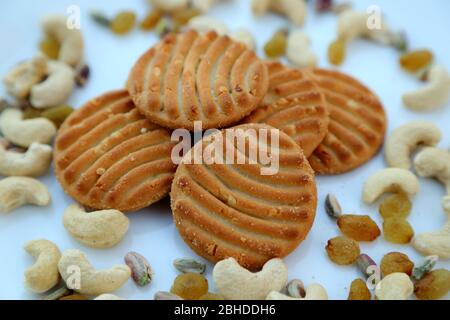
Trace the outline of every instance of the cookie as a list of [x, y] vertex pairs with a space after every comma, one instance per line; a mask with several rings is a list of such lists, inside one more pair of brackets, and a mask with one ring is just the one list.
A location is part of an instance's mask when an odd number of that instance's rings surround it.
[[154, 124], [141, 115], [125, 90], [107, 93], [90, 101], [70, 115], [65, 121], [57, 135], [55, 143], [54, 160], [56, 177], [67, 194], [86, 207], [93, 209], [117, 209], [121, 211], [134, 211], [146, 207], [168, 195], [176, 167], [171, 159], [171, 151], [174, 145], [169, 131]]
[[[265, 145], [260, 139], [254, 144], [246, 143], [245, 148], [246, 162], [221, 164], [217, 162], [190, 163], [189, 159], [195, 159], [194, 153], [201, 157], [201, 147], [206, 148], [211, 142], [211, 138], [205, 138], [194, 146], [184, 157], [176, 172], [171, 191], [171, 205], [175, 224], [182, 238], [196, 253], [212, 262], [216, 262], [228, 257], [233, 257], [243, 266], [251, 270], [258, 270], [271, 258], [285, 256], [294, 250], [306, 237], [314, 221], [317, 203], [317, 194], [314, 173], [300, 147], [293, 139], [279, 130], [263, 124], [245, 124], [216, 133], [213, 137], [222, 137], [225, 141], [228, 133], [235, 133], [240, 136], [251, 131], [244, 131], [239, 134], [239, 130], [255, 130], [258, 137], [262, 136], [263, 129], [279, 133], [279, 171], [272, 175], [263, 175], [261, 162], [249, 163], [248, 158], [250, 154], [249, 150], [258, 151]], [[231, 142], [229, 150], [243, 150], [235, 139], [227, 139]], [[270, 138], [268, 143], [271, 147], [274, 140]]]
[[153, 122], [165, 127], [174, 129], [183, 128], [193, 131], [195, 121], [202, 121], [203, 129], [214, 128], [222, 128], [236, 123], [255, 109], [265, 96], [268, 86], [268, 75], [267, 68], [259, 58], [241, 42], [236, 42], [225, 36], [220, 36], [213, 31], [201, 34], [191, 30], [177, 35], [169, 34], [158, 44], [146, 52], [137, 62], [132, 69], [127, 84], [127, 88], [135, 104], [144, 115]]
[[325, 137], [328, 130], [329, 115], [326, 101], [324, 95], [308, 74], [298, 69], [291, 68], [284, 66], [278, 62], [267, 62], [269, 74], [269, 88], [268, 93], [264, 99], [263, 104], [258, 108], [249, 116], [242, 121], [245, 123], [265, 123], [281, 130], [290, 136], [301, 146], [306, 157], [309, 157], [312, 153], [319, 145]]
[[350, 76], [337, 71], [326, 70], [316, 68], [308, 71], [315, 79], [320, 89], [324, 92], [330, 114], [330, 119], [327, 136], [308, 159], [315, 172], [321, 174], [338, 174], [347, 172], [360, 166], [374, 157], [382, 145], [386, 131], [387, 119], [382, 105], [378, 97], [364, 85]]

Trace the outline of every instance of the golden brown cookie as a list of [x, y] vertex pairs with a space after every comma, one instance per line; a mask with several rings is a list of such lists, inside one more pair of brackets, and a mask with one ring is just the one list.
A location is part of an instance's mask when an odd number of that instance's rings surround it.
[[284, 66], [278, 62], [267, 62], [269, 74], [269, 90], [263, 102], [263, 104], [242, 121], [245, 123], [265, 123], [281, 130], [290, 136], [301, 146], [306, 157], [309, 157], [325, 137], [328, 130], [329, 115], [326, 101], [324, 95], [308, 74], [298, 69], [291, 68]]
[[387, 124], [385, 112], [379, 98], [366, 87], [357, 80], [341, 72], [321, 69], [309, 69], [308, 73], [312, 74], [320, 88], [325, 94], [330, 114], [330, 120], [326, 137], [319, 146], [308, 159], [313, 169], [320, 174], [337, 174], [346, 172], [358, 167], [365, 163], [375, 156], [383, 143]]
[[155, 123], [172, 129], [185, 128], [192, 131], [194, 127], [194, 121], [202, 121], [203, 129], [225, 127], [236, 123], [255, 109], [265, 96], [268, 86], [268, 77], [267, 68], [254, 52], [248, 49], [243, 43], [235, 42], [226, 36], [219, 36], [213, 31], [201, 34], [191, 30], [181, 34], [169, 34], [158, 44], [146, 52], [136, 63], [129, 76], [127, 88], [133, 100], [141, 112], [149, 119]]
[[169, 131], [152, 123], [140, 114], [125, 90], [107, 93], [90, 101], [70, 115], [66, 120], [57, 135], [55, 144], [54, 159], [56, 176], [65, 191], [82, 205], [94, 209], [117, 209], [123, 211], [134, 211], [145, 207], [159, 200], [168, 194], [176, 167], [171, 160], [171, 151], [174, 145]]
[[[279, 130], [263, 124], [246, 124], [218, 132], [215, 136], [225, 137], [230, 133], [238, 133], [239, 129], [256, 131], [257, 135], [262, 136], [260, 129], [275, 130], [279, 135], [279, 171], [273, 175], [261, 175], [261, 161], [251, 164], [248, 160], [250, 147], [247, 140], [245, 152], [247, 162], [239, 164], [206, 164], [192, 164], [187, 161], [195, 153], [201, 156], [201, 145], [205, 149], [212, 140], [204, 139], [196, 144], [183, 159], [176, 172], [171, 191], [171, 205], [176, 226], [185, 242], [199, 255], [213, 262], [232, 256], [243, 266], [252, 270], [258, 270], [271, 258], [285, 256], [295, 249], [306, 237], [314, 221], [317, 202], [317, 194], [313, 171], [298, 144], [291, 138]], [[236, 140], [227, 138], [232, 141], [230, 150], [242, 150]], [[259, 139], [257, 144], [249, 144], [259, 149], [264, 145]], [[274, 140], [268, 139], [270, 147]]]

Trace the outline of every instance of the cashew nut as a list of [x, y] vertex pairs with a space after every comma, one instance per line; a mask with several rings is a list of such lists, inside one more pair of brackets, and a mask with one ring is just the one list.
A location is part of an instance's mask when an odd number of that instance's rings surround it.
[[267, 261], [260, 272], [253, 273], [239, 265], [239, 263], [233, 258], [228, 258], [217, 263], [213, 270], [213, 277], [216, 288], [221, 295], [230, 300], [260, 300], [265, 299], [268, 294], [272, 291], [280, 291], [285, 285], [287, 281], [287, 267], [281, 259], [276, 258]]
[[280, 14], [288, 17], [289, 20], [295, 24], [301, 26], [304, 24], [307, 14], [307, 6], [305, 0], [252, 0], [251, 6], [254, 14], [259, 16], [264, 14], [269, 10]]
[[450, 75], [446, 69], [442, 66], [436, 65], [431, 67], [428, 74], [428, 81], [425, 86], [415, 91], [408, 92], [403, 95], [403, 101], [405, 105], [411, 109], [420, 111], [433, 109], [445, 105], [449, 99], [450, 95]]
[[211, 7], [217, 0], [192, 0], [192, 3], [193, 7], [199, 10], [204, 13], [208, 11]]
[[4, 146], [0, 145], [0, 175], [7, 176], [28, 176], [35, 177], [43, 175], [47, 172], [52, 160], [52, 148], [48, 145], [37, 143], [32, 143], [26, 153], [22, 153], [6, 150]]
[[48, 61], [48, 72], [46, 80], [33, 86], [31, 90], [30, 103], [36, 108], [45, 108], [54, 107], [65, 103], [73, 91], [74, 83], [74, 71], [66, 63], [57, 61]]
[[229, 30], [225, 23], [220, 20], [210, 16], [204, 15], [200, 15], [190, 19], [187, 25], [190, 28], [199, 32], [206, 32], [212, 30], [216, 31], [219, 35], [224, 35], [228, 34]]
[[45, 118], [37, 118], [24, 120], [22, 111], [10, 108], [3, 111], [0, 116], [0, 130], [6, 139], [19, 146], [27, 148], [34, 142], [45, 144], [50, 144], [57, 130], [54, 124], [49, 120]]
[[51, 198], [46, 186], [37, 180], [29, 177], [9, 177], [4, 179], [0, 180], [0, 212], [7, 212], [26, 204], [31, 204], [39, 206], [48, 206]]
[[286, 55], [289, 60], [293, 64], [298, 67], [312, 67], [317, 65], [317, 58], [315, 54], [311, 51], [310, 46], [311, 43], [309, 37], [303, 32], [299, 30], [295, 30], [297, 31], [290, 32], [287, 41]]
[[438, 127], [432, 123], [427, 121], [413, 121], [393, 130], [392, 134], [388, 138], [386, 142], [385, 155], [386, 161], [390, 167], [400, 168], [409, 170], [411, 166], [410, 154], [420, 145], [435, 146], [441, 140], [442, 134]]
[[328, 296], [326, 291], [324, 287], [319, 284], [315, 283], [314, 283], [310, 285], [305, 289], [306, 294], [304, 298], [297, 298], [291, 297], [276, 291], [272, 291], [267, 295], [266, 300], [328, 300]]
[[115, 295], [111, 294], [102, 294], [98, 296], [93, 300], [124, 300], [124, 299]]
[[413, 283], [410, 278], [406, 273], [391, 273], [382, 279], [377, 285], [375, 289], [375, 295], [378, 300], [407, 300], [413, 293], [414, 287]]
[[78, 241], [89, 247], [96, 248], [109, 248], [114, 246], [122, 240], [128, 230], [129, 224], [128, 218], [121, 212], [117, 210], [101, 210], [87, 213], [84, 209], [77, 205], [70, 205], [65, 211], [63, 218], [63, 224], [67, 231]]
[[250, 50], [255, 50], [256, 46], [255, 40], [252, 34], [249, 30], [242, 28], [241, 28], [236, 31], [230, 35], [230, 38], [236, 41], [244, 43]]
[[369, 177], [364, 186], [363, 191], [363, 201], [367, 204], [371, 204], [383, 194], [387, 192], [393, 192], [402, 191], [407, 194], [412, 195], [416, 194], [419, 190], [419, 182], [416, 176], [408, 170], [397, 168], [388, 168], [379, 171]]
[[415, 237], [412, 242], [413, 247], [422, 254], [426, 256], [431, 255], [436, 255], [443, 259], [450, 259], [450, 217], [447, 222], [441, 229], [437, 231], [420, 234]]
[[111, 292], [116, 290], [119, 288], [130, 278], [131, 272], [129, 267], [125, 265], [116, 265], [109, 269], [101, 270], [96, 271], [87, 259], [86, 255], [80, 251], [75, 249], [71, 249], [63, 252], [62, 256], [58, 264], [58, 269], [68, 288], [82, 294], [91, 295], [98, 295]]
[[445, 211], [450, 214], [450, 152], [441, 149], [429, 147], [423, 150], [417, 154], [414, 160], [414, 166], [416, 171], [419, 176], [424, 177], [434, 177], [442, 183], [443, 183], [446, 189], [447, 195], [443, 199], [442, 203]]
[[65, 16], [57, 15], [52, 15], [44, 18], [42, 22], [42, 29], [48, 36], [56, 39], [60, 44], [60, 50], [58, 60], [71, 66], [76, 67], [80, 63], [83, 58], [83, 54], [84, 46], [82, 34], [77, 28], [69, 28], [67, 25], [67, 19]]
[[32, 59], [19, 64], [12, 69], [8, 73], [3, 80], [7, 90], [10, 94], [20, 100], [26, 99], [28, 96], [33, 86], [38, 83], [46, 76], [47, 72], [47, 59], [42, 56], [37, 56]]
[[150, 3], [155, 7], [163, 11], [168, 12], [173, 12], [175, 11], [184, 9], [188, 7], [189, 1], [187, 0], [149, 0]]
[[50, 241], [42, 239], [28, 242], [24, 248], [26, 252], [33, 256], [37, 261], [25, 271], [25, 285], [32, 291], [38, 293], [42, 293], [47, 291], [54, 287], [59, 281], [58, 263], [61, 257], [61, 253], [58, 247]]

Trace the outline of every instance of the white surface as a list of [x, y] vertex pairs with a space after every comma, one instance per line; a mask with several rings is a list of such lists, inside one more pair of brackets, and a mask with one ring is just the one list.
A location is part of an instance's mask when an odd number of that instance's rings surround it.
[[[73, 240], [61, 225], [62, 211], [74, 201], [65, 195], [51, 173], [42, 179], [50, 189], [53, 199], [51, 206], [47, 208], [24, 207], [0, 218], [0, 299], [35, 299], [39, 297], [29, 293], [23, 286], [23, 272], [34, 261], [22, 249], [25, 242], [33, 239], [46, 238], [58, 244], [61, 249], [78, 248], [84, 251], [96, 267], [103, 268], [122, 262], [125, 254], [133, 249], [148, 258], [156, 274], [153, 283], [148, 287], [140, 289], [132, 281], [115, 293], [127, 299], [152, 299], [155, 291], [169, 289], [177, 273], [171, 265], [175, 258], [196, 256], [181, 240], [172, 222], [168, 198], [139, 213], [129, 215], [131, 222], [130, 230], [123, 242], [113, 249], [97, 250], [87, 248]], [[144, 0], [129, 1], [39, 0], [0, 1], [0, 39], [2, 43], [0, 54], [0, 75], [4, 75], [9, 68], [19, 61], [34, 56], [40, 36], [39, 19], [49, 13], [63, 13], [70, 4], [78, 4], [82, 11], [82, 29], [86, 44], [86, 59], [92, 69], [92, 76], [85, 88], [76, 90], [68, 103], [78, 107], [87, 100], [108, 90], [123, 86], [130, 68], [138, 57], [157, 40], [153, 33], [144, 33], [137, 30], [124, 37], [118, 37], [93, 23], [88, 17], [90, 9], [99, 9], [107, 14], [112, 15], [122, 9], [134, 9], [142, 19], [149, 8]], [[330, 192], [335, 193], [347, 213], [369, 214], [381, 226], [381, 220], [376, 206], [366, 207], [361, 200], [361, 188], [367, 176], [385, 165], [380, 153], [376, 158], [366, 165], [348, 174], [331, 177], [318, 177], [319, 205], [315, 222], [310, 234], [297, 250], [286, 258], [290, 278], [301, 278], [305, 283], [318, 282], [327, 287], [330, 299], [346, 299], [351, 281], [361, 276], [354, 266], [340, 267], [329, 261], [324, 249], [327, 240], [340, 234], [335, 222], [327, 217], [323, 208], [323, 197]], [[354, 75], [365, 83], [381, 97], [389, 117], [389, 131], [403, 123], [415, 119], [427, 119], [437, 124], [445, 134], [440, 146], [446, 149], [450, 148], [450, 106], [425, 114], [411, 112], [402, 107], [401, 94], [420, 85], [413, 77], [401, 71], [398, 64], [398, 55], [394, 50], [362, 41], [350, 44], [346, 61], [340, 69]], [[356, 8], [364, 10], [370, 5], [378, 3], [392, 27], [407, 30], [412, 48], [430, 48], [435, 52], [437, 62], [450, 68], [450, 46], [447, 32], [450, 28], [450, 1], [443, 0], [425, 1], [366, 1], [358, 0]], [[288, 25], [286, 20], [273, 15], [257, 18], [252, 17], [247, 1], [225, 1], [212, 9], [211, 14], [225, 20], [232, 30], [244, 26], [250, 28], [257, 37], [259, 49], [276, 29]], [[414, 199], [414, 206], [409, 220], [417, 234], [441, 227], [446, 218], [441, 208], [440, 200], [445, 190], [435, 181], [421, 179], [421, 192]], [[314, 50], [320, 55], [320, 66], [329, 67], [326, 57], [327, 44], [335, 37], [336, 18], [331, 14], [317, 15], [310, 11], [305, 30], [312, 38]], [[391, 245], [380, 237], [374, 243], [361, 243], [362, 250], [379, 262], [384, 254], [393, 251], [405, 252], [416, 263], [423, 259], [410, 245]], [[440, 262], [437, 266], [450, 269], [450, 262]], [[208, 275], [213, 267], [208, 264]]]

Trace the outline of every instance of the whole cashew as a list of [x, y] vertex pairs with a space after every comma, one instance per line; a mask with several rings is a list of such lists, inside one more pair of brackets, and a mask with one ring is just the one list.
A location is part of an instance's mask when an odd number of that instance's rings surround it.
[[54, 124], [49, 120], [45, 118], [37, 118], [24, 120], [22, 111], [10, 108], [3, 111], [0, 116], [0, 130], [6, 139], [19, 146], [27, 148], [34, 142], [45, 144], [50, 144], [57, 130]]
[[0, 212], [7, 212], [26, 204], [31, 204], [39, 206], [48, 206], [51, 198], [46, 186], [37, 180], [29, 177], [9, 177], [4, 179], [0, 180]]
[[46, 80], [33, 86], [31, 90], [30, 101], [35, 108], [45, 108], [54, 107], [65, 103], [73, 91], [74, 83], [74, 71], [66, 63], [57, 61], [48, 61], [48, 74]]
[[415, 237], [412, 242], [413, 247], [422, 254], [426, 256], [432, 255], [436, 255], [443, 259], [450, 259], [450, 218], [446, 223], [441, 229], [437, 231], [420, 234]]
[[417, 154], [414, 160], [414, 166], [416, 171], [419, 176], [424, 177], [434, 177], [438, 180], [444, 185], [446, 189], [447, 195], [443, 197], [442, 203], [445, 211], [450, 214], [450, 152], [441, 149], [428, 147], [430, 148], [426, 148]]
[[317, 65], [317, 58], [315, 54], [311, 51], [310, 46], [311, 43], [309, 37], [303, 32], [299, 30], [295, 30], [297, 31], [290, 32], [287, 41], [286, 55], [289, 60], [293, 64], [298, 67], [312, 67]]
[[415, 91], [412, 91], [404, 94], [402, 98], [405, 105], [411, 109], [420, 111], [429, 110], [445, 105], [449, 99], [450, 95], [450, 75], [446, 69], [443, 66], [435, 65], [429, 71], [427, 84], [423, 87]]
[[60, 44], [60, 50], [58, 60], [71, 66], [76, 68], [83, 58], [84, 44], [81, 32], [77, 28], [70, 29], [67, 25], [67, 19], [65, 16], [57, 15], [51, 15], [44, 18], [42, 22], [42, 29], [47, 35], [56, 39]]
[[377, 285], [375, 289], [375, 295], [378, 300], [407, 300], [413, 293], [414, 287], [413, 283], [408, 275], [404, 273], [391, 273], [382, 279]]
[[201, 33], [206, 32], [212, 30], [216, 31], [219, 35], [225, 35], [229, 33], [228, 27], [227, 27], [225, 23], [220, 20], [210, 16], [204, 15], [200, 15], [190, 19], [187, 25], [188, 27]]
[[38, 293], [42, 293], [47, 291], [54, 287], [59, 281], [58, 263], [61, 257], [61, 253], [58, 247], [50, 241], [42, 239], [28, 242], [24, 248], [26, 252], [33, 256], [37, 261], [25, 271], [25, 285], [32, 291]]
[[111, 294], [102, 294], [98, 296], [93, 300], [124, 300], [124, 299], [115, 295]]
[[408, 170], [397, 168], [387, 168], [377, 172], [368, 178], [363, 189], [363, 199], [366, 204], [371, 204], [376, 200], [384, 193], [402, 191], [410, 195], [416, 194], [419, 190], [419, 182], [416, 176]]
[[184, 9], [188, 7], [189, 1], [187, 0], [149, 0], [150, 3], [157, 8], [163, 11], [168, 12], [173, 12], [175, 11]]
[[269, 11], [273, 11], [282, 15], [287, 16], [290, 21], [297, 25], [301, 26], [304, 24], [307, 14], [307, 6], [305, 0], [252, 0], [251, 7], [252, 5], [252, 10], [255, 15], [262, 15]]
[[244, 43], [250, 50], [255, 50], [256, 45], [255, 40], [252, 34], [249, 30], [242, 28], [241, 28], [236, 31], [230, 35], [231, 39], [235, 40], [236, 41]]
[[328, 296], [326, 291], [324, 287], [319, 284], [315, 283], [314, 283], [310, 285], [305, 289], [306, 294], [304, 298], [297, 298], [291, 297], [276, 291], [272, 291], [267, 295], [266, 300], [328, 300]]
[[114, 291], [121, 287], [131, 276], [131, 271], [129, 267], [125, 265], [116, 265], [109, 269], [103, 270], [95, 270], [88, 260], [84, 253], [75, 249], [71, 249], [63, 252], [62, 256], [58, 264], [58, 269], [68, 288], [82, 294], [91, 295], [98, 295]]
[[209, 11], [210, 7], [218, 0], [192, 0], [192, 3], [193, 7], [199, 10], [204, 13], [208, 11]]
[[102, 210], [87, 213], [84, 209], [77, 205], [70, 205], [65, 211], [63, 218], [63, 224], [67, 231], [78, 241], [89, 247], [96, 248], [109, 248], [114, 246], [122, 240], [128, 230], [129, 224], [128, 218], [121, 212], [117, 210]]
[[7, 90], [10, 94], [20, 100], [27, 98], [30, 92], [32, 87], [38, 83], [46, 76], [47, 72], [47, 59], [42, 56], [37, 56], [29, 60], [19, 64], [9, 71], [3, 80]]
[[7, 176], [24, 176], [37, 177], [46, 173], [51, 163], [52, 157], [52, 148], [48, 145], [37, 143], [32, 143], [29, 149], [24, 153], [15, 152], [6, 150], [4, 146], [0, 145], [0, 175]]
[[419, 145], [434, 146], [441, 140], [442, 136], [440, 129], [431, 122], [425, 121], [412, 121], [393, 130], [386, 142], [385, 153], [385, 157], [386, 161], [390, 167], [400, 168], [409, 170], [411, 167], [410, 155]]
[[280, 291], [285, 285], [287, 281], [287, 268], [283, 261], [279, 258], [268, 260], [260, 272], [253, 273], [239, 265], [239, 263], [233, 258], [228, 258], [217, 263], [213, 270], [213, 277], [216, 288], [221, 295], [230, 300], [260, 300], [265, 299], [268, 294], [272, 291]]

